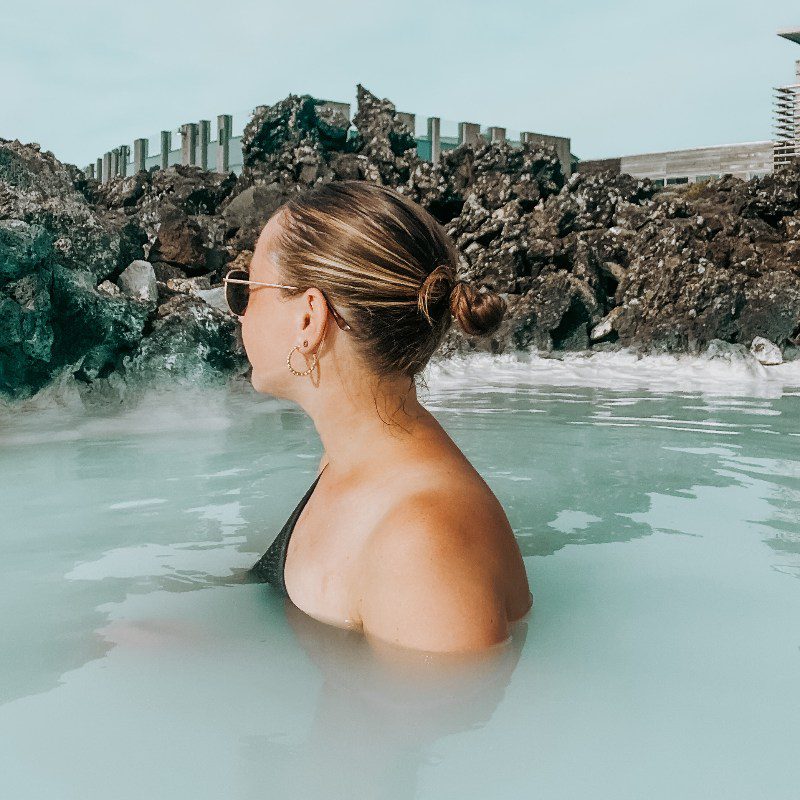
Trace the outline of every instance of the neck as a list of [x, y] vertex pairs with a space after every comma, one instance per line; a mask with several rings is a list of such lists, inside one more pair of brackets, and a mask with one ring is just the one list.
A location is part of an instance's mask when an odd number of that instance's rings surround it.
[[378, 459], [382, 460], [413, 437], [414, 432], [431, 414], [418, 402], [415, 383], [409, 378], [386, 378], [380, 381], [368, 374], [354, 375], [350, 369], [344, 381], [336, 372], [335, 367], [328, 366], [328, 370], [321, 374], [318, 387], [312, 386], [310, 381], [303, 390], [302, 396], [294, 398], [312, 419], [321, 439], [329, 466], [326, 472], [334, 471], [341, 478], [353, 475], [362, 468], [367, 468]]

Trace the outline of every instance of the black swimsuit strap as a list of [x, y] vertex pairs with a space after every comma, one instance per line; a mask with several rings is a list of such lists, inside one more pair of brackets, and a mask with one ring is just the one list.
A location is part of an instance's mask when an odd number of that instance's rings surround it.
[[285, 585], [284, 572], [288, 545], [297, 520], [312, 494], [325, 469], [324, 467], [301, 499], [268, 549], [253, 566], [250, 571], [261, 581], [269, 583], [276, 587], [283, 595], [288, 596]]

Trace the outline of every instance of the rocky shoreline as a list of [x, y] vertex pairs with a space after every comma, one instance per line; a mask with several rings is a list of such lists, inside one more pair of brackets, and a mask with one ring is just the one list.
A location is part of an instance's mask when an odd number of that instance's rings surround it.
[[505, 294], [510, 310], [500, 329], [489, 339], [473, 339], [452, 326], [439, 355], [476, 351], [536, 350], [545, 354], [630, 348], [643, 352], [750, 352], [765, 365], [796, 357], [800, 337], [800, 167], [746, 182], [728, 175], [703, 183], [661, 188], [626, 175], [576, 173], [566, 180], [554, 151], [530, 145], [517, 149], [507, 144], [465, 145], [444, 153], [439, 167], [417, 158], [415, 142], [402, 125], [392, 103], [358, 86], [357, 137], [347, 137], [348, 120], [310, 96], [294, 96], [256, 111], [243, 136], [244, 169], [237, 178], [183, 165], [100, 183], [35, 145], [0, 139], [0, 398], [11, 403], [29, 398], [57, 380], [73, 379], [82, 396], [107, 401], [161, 382], [175, 384], [224, 383], [249, 371], [235, 319], [225, 312], [219, 284], [226, 269], [249, 258], [261, 225], [292, 193], [318, 181], [357, 179], [383, 182], [419, 202], [443, 223], [463, 255], [461, 275]]

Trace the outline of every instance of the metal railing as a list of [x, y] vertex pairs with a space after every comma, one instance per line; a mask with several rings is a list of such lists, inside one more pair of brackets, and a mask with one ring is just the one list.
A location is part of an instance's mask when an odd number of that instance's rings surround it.
[[774, 88], [773, 113], [773, 132], [774, 136], [773, 169], [777, 171], [786, 167], [800, 159], [800, 83]]

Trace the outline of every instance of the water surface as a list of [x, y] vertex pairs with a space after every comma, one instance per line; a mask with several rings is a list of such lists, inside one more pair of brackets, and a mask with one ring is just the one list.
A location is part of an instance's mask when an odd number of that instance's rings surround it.
[[356, 635], [315, 623], [263, 584], [246, 582], [246, 570], [268, 545], [315, 475], [322, 449], [310, 420], [291, 404], [239, 390], [153, 394], [135, 408], [86, 413], [66, 405], [0, 417], [0, 558], [3, 641], [0, 670], [0, 796], [19, 798], [413, 798], [796, 798], [800, 781], [800, 699], [800, 381], [796, 364], [770, 371], [752, 364], [618, 358], [600, 359], [474, 358], [431, 367], [420, 395], [503, 502], [522, 549], [536, 605], [508, 644], [473, 662], [376, 659]]

